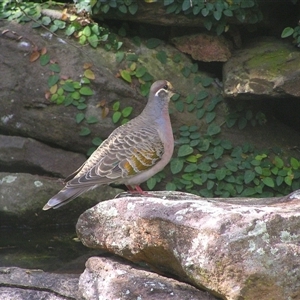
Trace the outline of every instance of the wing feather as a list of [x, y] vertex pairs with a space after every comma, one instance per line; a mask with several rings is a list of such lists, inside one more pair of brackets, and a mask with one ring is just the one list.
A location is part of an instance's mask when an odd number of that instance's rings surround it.
[[164, 150], [163, 144], [156, 130], [152, 128], [141, 128], [134, 132], [131, 132], [125, 135], [121, 133], [115, 135], [111, 137], [95, 151], [88, 161], [83, 165], [76, 176], [67, 183], [66, 188], [70, 187], [74, 188], [80, 186], [84, 189], [91, 188], [96, 185], [115, 183], [122, 183], [127, 178], [149, 169], [162, 157]]

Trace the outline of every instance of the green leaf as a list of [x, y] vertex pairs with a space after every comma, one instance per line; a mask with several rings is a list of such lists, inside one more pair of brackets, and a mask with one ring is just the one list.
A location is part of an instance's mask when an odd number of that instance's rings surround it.
[[214, 120], [216, 116], [216, 112], [212, 111], [214, 112], [209, 112], [207, 113], [205, 118], [206, 122], [207, 123], [209, 124], [210, 123]]
[[129, 12], [133, 15], [136, 14], [137, 10], [138, 10], [138, 6], [136, 2], [134, 3], [132, 3], [128, 8]]
[[178, 157], [183, 157], [189, 155], [193, 153], [193, 148], [188, 145], [181, 145], [178, 150]]
[[86, 43], [87, 37], [85, 35], [81, 35], [79, 39], [79, 43], [82, 45], [84, 45]]
[[266, 178], [262, 178], [264, 179], [262, 180], [265, 185], [269, 187], [273, 187], [272, 188], [275, 186], [274, 181], [271, 177], [264, 177]]
[[290, 27], [286, 27], [286, 29], [285, 27], [281, 34], [281, 38], [286, 38], [290, 36], [294, 33], [294, 29]]
[[195, 97], [196, 96], [191, 94], [187, 96], [185, 102], [189, 104], [192, 103]]
[[208, 77], [205, 77], [201, 78], [201, 83], [203, 87], [207, 87], [211, 85], [211, 83], [215, 80], [212, 78]]
[[124, 118], [127, 118], [132, 112], [133, 108], [131, 107], [126, 107], [122, 110], [122, 114]]
[[80, 113], [76, 114], [75, 120], [76, 118], [76, 123], [78, 124], [84, 120], [85, 116], [83, 113]]
[[232, 10], [228, 9], [227, 9], [223, 11], [223, 14], [228, 17], [232, 17], [233, 15], [233, 14]]
[[55, 20], [54, 19], [54, 24], [60, 29], [64, 29], [66, 25], [66, 22], [61, 20], [57, 20], [59, 19]]
[[184, 172], [189, 173], [196, 171], [198, 168], [196, 164], [190, 164], [186, 166], [184, 170]]
[[79, 133], [80, 136], [86, 136], [90, 134], [91, 133], [90, 129], [86, 127], [82, 127]]
[[223, 154], [224, 150], [224, 148], [220, 146], [216, 146], [214, 149], [214, 157], [215, 159], [219, 159]]
[[124, 14], [128, 13], [127, 12], [127, 7], [125, 5], [122, 5], [118, 6], [119, 11]]
[[80, 99], [80, 95], [79, 92], [76, 91], [71, 94], [72, 101], [74, 99], [75, 100], [79, 100]]
[[153, 189], [155, 186], [157, 182], [156, 178], [154, 177], [150, 177], [152, 178], [148, 179], [146, 183], [147, 183], [147, 186], [149, 190], [153, 190]]
[[97, 48], [99, 40], [97, 35], [96, 34], [92, 34], [92, 35], [87, 38], [87, 39], [89, 43], [93, 48]]
[[213, 123], [209, 125], [207, 130], [207, 134], [210, 136], [216, 135], [217, 134], [221, 132], [221, 130], [220, 126], [214, 123]]
[[75, 81], [73, 81], [73, 87], [76, 89], [80, 89], [81, 88], [81, 84], [79, 82]]
[[215, 181], [209, 180], [207, 182], [207, 189], [210, 190], [214, 187], [215, 183], [213, 182]]
[[132, 82], [131, 76], [129, 72], [126, 70], [122, 70], [120, 73], [122, 78], [126, 81], [130, 83]]
[[178, 158], [175, 158], [171, 160], [170, 165], [171, 173], [174, 175], [179, 173], [183, 168], [184, 162], [183, 160]]
[[148, 49], [153, 49], [157, 47], [162, 44], [162, 40], [155, 38], [151, 38], [149, 39], [148, 39], [146, 43], [146, 47], [150, 48]]
[[82, 110], [86, 109], [87, 107], [88, 106], [84, 103], [80, 103], [77, 105], [77, 109]]
[[95, 116], [91, 116], [86, 119], [88, 124], [93, 124], [98, 122], [98, 120]]
[[217, 10], [213, 12], [214, 17], [218, 22], [221, 18], [222, 16], [222, 11]]
[[183, 101], [179, 100], [180, 101], [175, 102], [175, 108], [178, 110], [176, 111], [183, 112], [184, 110], [184, 105]]
[[40, 58], [40, 65], [43, 66], [47, 65], [50, 61], [50, 56], [47, 54], [43, 54], [45, 55], [41, 55]]
[[98, 137], [95, 137], [92, 141], [93, 145], [98, 146], [104, 141], [100, 138]]
[[71, 36], [76, 30], [76, 27], [75, 26], [71, 24], [72, 25], [69, 25], [65, 31], [65, 33], [67, 36]]
[[91, 35], [91, 29], [88, 25], [84, 27], [83, 31], [82, 31], [85, 36], [88, 37]]
[[117, 111], [113, 114], [112, 119], [113, 123], [115, 123], [116, 124], [120, 119], [122, 115], [121, 112]]
[[209, 14], [209, 11], [205, 6], [201, 11], [202, 16], [205, 17]]
[[184, 11], [188, 10], [191, 6], [191, 4], [190, 0], [184, 0], [182, 4], [182, 10]]
[[85, 86], [85, 87], [80, 88], [79, 92], [81, 95], [88, 96], [93, 95], [93, 92], [90, 87]]
[[224, 179], [225, 178], [227, 174], [227, 170], [225, 168], [221, 168], [221, 169], [216, 170], [215, 175], [216, 173], [216, 178], [220, 181]]
[[165, 188], [167, 191], [176, 191], [176, 187], [177, 188], [175, 184], [171, 182], [168, 182]]
[[142, 80], [148, 82], [148, 81], [152, 81], [154, 79], [152, 75], [147, 72], [141, 77]]
[[49, 87], [51, 87], [56, 84], [59, 80], [59, 76], [55, 75], [50, 75], [47, 82]]
[[83, 84], [90, 84], [90, 80], [86, 77], [82, 77], [81, 82]]
[[204, 115], [206, 111], [204, 107], [203, 109], [201, 109], [197, 110], [196, 117], [199, 119], [201, 119]]
[[59, 29], [59, 27], [57, 25], [53, 24], [52, 24], [49, 29], [52, 33], [53, 33]]
[[186, 78], [188, 78], [191, 72], [191, 69], [189, 67], [185, 66], [181, 71], [182, 75]]
[[296, 158], [292, 157], [291, 156], [290, 163], [293, 169], [297, 170], [298, 168], [299, 170], [300, 164], [300, 163]]
[[279, 168], [279, 169], [283, 168], [284, 164], [283, 160], [277, 156], [274, 158], [274, 162], [275, 166]]
[[51, 71], [58, 73], [61, 71], [60, 66], [57, 64], [50, 64], [50, 67], [49, 67]]
[[51, 22], [51, 18], [47, 16], [43, 16], [42, 19], [42, 24], [46, 26], [48, 26]]
[[120, 63], [124, 58], [125, 57], [125, 53], [122, 51], [118, 51], [116, 54], [116, 59], [117, 63]]
[[126, 60], [129, 61], [138, 61], [138, 55], [137, 55], [133, 53], [130, 53], [126, 55]]
[[256, 175], [254, 174], [256, 173], [251, 170], [247, 170], [244, 174], [244, 180], [245, 184], [249, 184], [252, 180], [253, 181]]
[[241, 194], [241, 196], [246, 197], [251, 196], [256, 194], [256, 192], [255, 188], [251, 187], [249, 187], [245, 189]]
[[165, 51], [161, 50], [162, 51], [157, 52], [156, 57], [162, 64], [165, 64], [167, 61], [167, 55]]
[[245, 128], [247, 124], [247, 119], [243, 117], [241, 117], [240, 119], [239, 117], [238, 124], [238, 128], [241, 130]]
[[118, 101], [114, 103], [112, 108], [114, 111], [118, 111], [120, 107], [120, 101]]
[[73, 92], [75, 91], [74, 86], [72, 82], [66, 81], [62, 86], [63, 90], [67, 92]]
[[181, 61], [181, 55], [177, 53], [178, 54], [175, 54], [173, 58], [172, 57], [173, 62], [178, 63]]
[[135, 75], [138, 79], [139, 78], [143, 76], [147, 71], [147, 69], [143, 66], [139, 66], [136, 70]]

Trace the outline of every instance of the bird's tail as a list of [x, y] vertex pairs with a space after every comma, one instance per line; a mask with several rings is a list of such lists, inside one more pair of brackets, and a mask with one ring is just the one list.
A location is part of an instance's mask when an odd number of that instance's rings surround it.
[[81, 187], [66, 187], [61, 190], [61, 191], [51, 198], [43, 208], [43, 210], [47, 210], [53, 208], [55, 209], [66, 204], [74, 199], [80, 195], [88, 190], [89, 189], [84, 189]]

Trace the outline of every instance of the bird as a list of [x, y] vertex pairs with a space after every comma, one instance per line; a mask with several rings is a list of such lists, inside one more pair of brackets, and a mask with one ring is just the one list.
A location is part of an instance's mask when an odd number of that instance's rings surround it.
[[126, 185], [130, 192], [141, 193], [145, 192], [139, 186], [142, 182], [146, 181], [165, 167], [171, 159], [174, 147], [174, 138], [169, 113], [169, 106], [170, 98], [176, 93], [173, 88], [172, 84], [166, 80], [158, 80], [151, 85], [147, 103], [141, 114], [123, 125], [116, 128], [108, 137], [93, 153], [82, 166], [64, 180], [66, 184], [63, 189], [51, 198], [43, 208], [44, 211], [52, 208], [56, 209], [76, 198], [87, 191], [101, 185], [117, 184], [118, 185]]

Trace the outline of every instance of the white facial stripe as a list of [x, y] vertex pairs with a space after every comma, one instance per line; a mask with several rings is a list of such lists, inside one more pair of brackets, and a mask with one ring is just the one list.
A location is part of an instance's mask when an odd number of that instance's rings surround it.
[[155, 96], [159, 96], [160, 91], [164, 90], [162, 91], [167, 92], [164, 88], [162, 88], [158, 90], [155, 94]]

